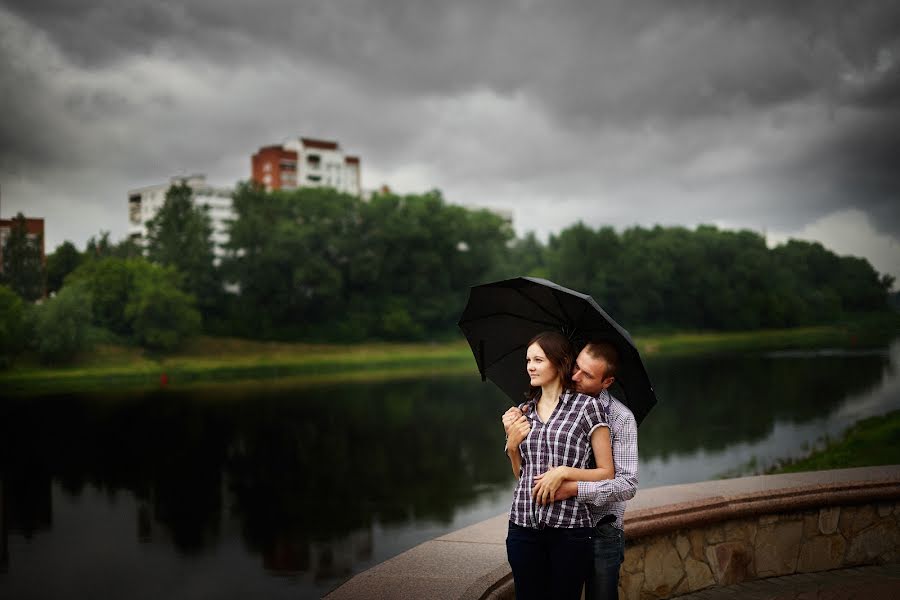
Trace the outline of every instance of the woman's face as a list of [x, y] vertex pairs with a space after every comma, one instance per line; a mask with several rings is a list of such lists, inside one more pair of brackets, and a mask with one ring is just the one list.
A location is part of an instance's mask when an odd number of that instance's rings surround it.
[[558, 372], [556, 368], [547, 358], [543, 350], [536, 342], [528, 347], [526, 357], [526, 367], [530, 380], [530, 386], [539, 387], [554, 383], [558, 377]]

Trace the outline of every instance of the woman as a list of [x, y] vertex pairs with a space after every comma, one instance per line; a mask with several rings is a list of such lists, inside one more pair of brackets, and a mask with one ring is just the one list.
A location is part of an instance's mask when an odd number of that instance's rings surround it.
[[[573, 498], [552, 503], [553, 495], [563, 480], [570, 479], [585, 481], [613, 478], [614, 471], [606, 410], [595, 398], [574, 392], [570, 378], [575, 354], [567, 337], [555, 332], [544, 332], [534, 337], [527, 346], [526, 365], [530, 381], [529, 400], [520, 407], [524, 414], [510, 428], [507, 446], [514, 472], [518, 480], [511, 509], [507, 543], [508, 559], [512, 568], [517, 599], [540, 598], [578, 599], [591, 564], [592, 515], [588, 507]], [[544, 473], [537, 486], [533, 478]]]

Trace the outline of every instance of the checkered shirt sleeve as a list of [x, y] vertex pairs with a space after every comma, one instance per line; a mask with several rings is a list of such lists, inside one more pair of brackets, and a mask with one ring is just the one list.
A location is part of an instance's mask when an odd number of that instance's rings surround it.
[[589, 428], [587, 434], [589, 440], [591, 435], [598, 427], [609, 427], [608, 409], [596, 398], [590, 397], [586, 405], [584, 414], [586, 422]]

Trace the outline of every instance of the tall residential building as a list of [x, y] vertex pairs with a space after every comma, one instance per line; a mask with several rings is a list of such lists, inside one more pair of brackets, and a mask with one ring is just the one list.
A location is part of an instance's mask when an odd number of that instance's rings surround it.
[[228, 240], [229, 222], [235, 218], [232, 202], [232, 190], [214, 187], [208, 184], [203, 174], [171, 177], [169, 183], [154, 185], [135, 189], [128, 191], [129, 229], [129, 237], [143, 245], [147, 240], [147, 223], [155, 217], [165, 202], [166, 193], [172, 185], [185, 184], [192, 189], [192, 200], [195, 206], [205, 208], [211, 221], [215, 257], [218, 263], [225, 254], [224, 246]]
[[252, 173], [251, 178], [269, 191], [283, 189], [327, 186], [349, 194], [359, 196], [361, 191], [360, 166], [360, 159], [356, 156], [345, 155], [337, 142], [300, 137], [286, 142], [280, 145], [273, 145], [260, 148], [251, 158]]
[[[44, 218], [26, 218], [25, 223], [26, 235], [31, 242], [39, 239], [42, 261], [46, 261], [45, 250], [44, 227]], [[0, 273], [3, 269], [2, 257], [3, 249], [14, 225], [16, 219], [0, 219]]]

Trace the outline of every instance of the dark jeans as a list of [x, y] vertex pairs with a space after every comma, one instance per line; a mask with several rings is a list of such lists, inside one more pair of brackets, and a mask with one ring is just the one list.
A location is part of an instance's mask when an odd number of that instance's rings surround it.
[[522, 527], [510, 522], [506, 543], [509, 561], [513, 575], [517, 600], [539, 599], [578, 600], [591, 567], [591, 543], [594, 529], [589, 527], [575, 528], [551, 528], [537, 529]]
[[586, 585], [585, 600], [616, 600], [618, 596], [618, 583], [620, 567], [624, 559], [624, 535], [622, 531], [610, 523], [596, 526], [593, 533], [593, 565]]

